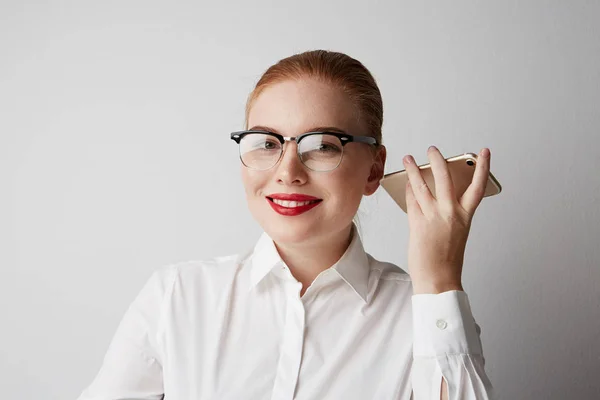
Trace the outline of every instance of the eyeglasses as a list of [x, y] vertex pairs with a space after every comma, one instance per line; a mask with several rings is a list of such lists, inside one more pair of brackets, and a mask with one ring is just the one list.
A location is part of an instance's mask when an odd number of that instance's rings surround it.
[[371, 145], [378, 145], [377, 139], [369, 136], [354, 136], [346, 133], [330, 132], [309, 132], [293, 137], [285, 137], [279, 134], [267, 131], [257, 130], [246, 130], [231, 133], [231, 139], [239, 144], [239, 152], [242, 163], [248, 168], [258, 170], [268, 170], [278, 163], [283, 154], [283, 146], [285, 142], [294, 140], [297, 144], [297, 154], [302, 163], [311, 170], [321, 172], [332, 171], [340, 165], [343, 155], [344, 146], [351, 142], [365, 143]]

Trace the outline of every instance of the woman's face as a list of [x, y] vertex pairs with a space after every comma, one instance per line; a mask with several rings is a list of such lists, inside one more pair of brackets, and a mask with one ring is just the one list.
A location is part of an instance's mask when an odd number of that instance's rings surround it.
[[[385, 161], [385, 149], [382, 145], [375, 157], [369, 145], [361, 143], [349, 143], [344, 146], [342, 161], [336, 169], [328, 172], [315, 172], [304, 166], [297, 155], [297, 144], [293, 141], [284, 143], [284, 152], [279, 162], [269, 170], [253, 170], [241, 165], [241, 173], [250, 212], [261, 226], [276, 242], [300, 244], [326, 240], [347, 228], [357, 212], [362, 196], [374, 193], [383, 174]], [[255, 100], [248, 117], [248, 129], [258, 127], [287, 136], [297, 136], [318, 127], [333, 127], [352, 135], [366, 135], [366, 127], [358, 121], [356, 108], [342, 91], [325, 83], [310, 79], [296, 81], [289, 80], [269, 86]], [[322, 200], [313, 208], [297, 215], [283, 215], [275, 210], [269, 197], [275, 193], [309, 195]]]

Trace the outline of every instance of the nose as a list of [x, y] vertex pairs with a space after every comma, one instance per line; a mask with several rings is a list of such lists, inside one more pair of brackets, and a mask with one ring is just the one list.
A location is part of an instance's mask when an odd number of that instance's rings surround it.
[[283, 149], [283, 153], [279, 162], [276, 166], [276, 171], [275, 176], [278, 183], [288, 185], [300, 185], [306, 182], [308, 175], [306, 169], [297, 155], [297, 143], [292, 140], [284, 143]]

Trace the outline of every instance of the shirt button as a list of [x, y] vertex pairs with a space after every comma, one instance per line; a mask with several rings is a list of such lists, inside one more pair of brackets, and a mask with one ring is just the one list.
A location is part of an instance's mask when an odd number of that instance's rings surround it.
[[446, 328], [447, 326], [447, 322], [441, 319], [440, 319], [436, 321], [436, 326], [440, 329], [442, 330]]

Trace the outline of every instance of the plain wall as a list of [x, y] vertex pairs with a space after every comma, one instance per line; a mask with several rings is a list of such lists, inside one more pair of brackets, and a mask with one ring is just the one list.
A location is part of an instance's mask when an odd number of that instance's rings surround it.
[[[264, 70], [278, 60], [298, 52], [320, 48], [344, 52], [364, 63], [376, 77], [384, 98], [384, 143], [388, 149], [387, 173], [402, 169], [402, 156], [413, 153], [418, 164], [426, 163], [426, 147], [435, 143], [446, 157], [491, 148], [491, 170], [503, 186], [501, 195], [484, 199], [474, 217], [462, 275], [476, 320], [481, 326], [487, 373], [503, 399], [591, 399], [600, 397], [600, 151], [600, 5], [598, 1], [461, 1], [413, 2], [401, 1], [205, 2], [101, 1], [41, 2], [0, 0], [0, 388], [4, 399], [73, 400], [94, 378], [121, 317], [154, 269], [174, 262], [233, 254], [253, 246], [261, 231], [248, 212], [239, 175], [240, 166], [236, 145], [228, 138], [231, 131], [243, 129], [244, 100]], [[407, 217], [382, 189], [362, 203], [359, 215], [365, 247], [373, 256], [406, 267]]]

